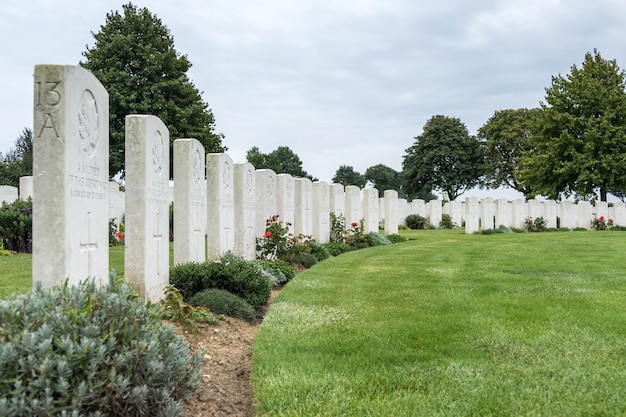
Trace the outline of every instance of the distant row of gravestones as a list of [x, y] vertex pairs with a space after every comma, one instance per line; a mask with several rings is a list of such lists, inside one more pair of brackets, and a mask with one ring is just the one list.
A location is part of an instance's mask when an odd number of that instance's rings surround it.
[[[315, 182], [266, 169], [256, 169], [249, 163], [234, 163], [227, 154], [207, 154], [196, 139], [178, 139], [174, 141], [173, 188], [169, 180], [169, 131], [160, 119], [150, 115], [131, 115], [126, 117], [125, 162], [125, 193], [109, 180], [108, 161], [109, 116], [107, 91], [89, 71], [77, 66], [36, 65], [34, 79], [33, 176], [20, 181], [23, 195], [33, 195], [33, 283], [51, 287], [67, 279], [72, 285], [89, 277], [106, 282], [109, 274], [108, 256], [109, 220], [125, 218], [125, 280], [143, 296], [153, 301], [161, 299], [169, 278], [169, 205], [174, 203], [174, 263], [215, 259], [230, 251], [249, 260], [256, 257], [256, 239], [263, 236], [267, 219], [277, 214], [294, 234], [312, 235], [319, 243], [328, 241], [330, 233], [330, 213], [344, 216], [347, 226], [363, 219], [366, 232], [377, 232], [382, 221], [386, 235], [396, 233], [408, 214], [418, 214], [429, 219], [431, 225], [438, 226], [443, 214], [448, 214], [457, 225], [465, 223], [466, 233], [503, 224], [521, 228], [526, 217], [545, 217], [549, 227], [556, 226], [556, 217], [560, 215], [562, 227], [589, 227], [595, 215], [613, 216], [617, 224], [626, 224], [626, 207], [563, 202], [513, 201], [470, 198], [451, 202], [415, 200], [409, 203], [392, 190], [385, 190], [381, 199], [377, 189]], [[12, 201], [8, 186], [0, 186], [0, 200]]]

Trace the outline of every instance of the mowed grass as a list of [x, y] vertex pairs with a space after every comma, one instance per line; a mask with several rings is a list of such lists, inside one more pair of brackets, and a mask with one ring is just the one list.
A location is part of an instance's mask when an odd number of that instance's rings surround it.
[[619, 232], [575, 232], [499, 235], [466, 235], [459, 231], [416, 231], [403, 233], [414, 241], [352, 252], [320, 263], [301, 274], [288, 284], [271, 308], [254, 342], [251, 383], [259, 416], [613, 416], [626, 415], [626, 234]]
[[[0, 298], [5, 298], [12, 294], [27, 293], [32, 287], [32, 254], [19, 254], [14, 256], [0, 256]], [[124, 246], [115, 246], [109, 248], [109, 269], [115, 271], [116, 277], [123, 278], [124, 272]], [[170, 267], [173, 263], [173, 244], [170, 242]]]

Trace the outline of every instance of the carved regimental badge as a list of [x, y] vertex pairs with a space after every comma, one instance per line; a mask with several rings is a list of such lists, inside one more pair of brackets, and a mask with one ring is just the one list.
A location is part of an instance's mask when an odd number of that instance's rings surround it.
[[78, 127], [82, 150], [90, 157], [93, 157], [96, 151], [99, 137], [99, 125], [97, 105], [94, 97], [90, 90], [84, 90], [81, 97], [80, 107], [78, 117], [79, 123]]

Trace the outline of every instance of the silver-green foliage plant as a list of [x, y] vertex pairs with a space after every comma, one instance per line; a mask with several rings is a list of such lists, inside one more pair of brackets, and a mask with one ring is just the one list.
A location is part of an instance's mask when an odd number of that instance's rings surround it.
[[183, 410], [179, 402], [188, 396], [199, 385], [201, 373], [200, 365], [201, 355], [190, 355], [188, 344], [169, 325], [160, 323], [157, 315], [158, 305], [146, 303], [139, 298], [124, 284], [111, 284], [107, 287], [98, 287], [92, 282], [85, 282], [75, 286], [64, 285], [48, 290], [38, 286], [30, 293], [0, 300], [0, 415], [13, 416], [58, 415], [79, 416], [179, 416]]

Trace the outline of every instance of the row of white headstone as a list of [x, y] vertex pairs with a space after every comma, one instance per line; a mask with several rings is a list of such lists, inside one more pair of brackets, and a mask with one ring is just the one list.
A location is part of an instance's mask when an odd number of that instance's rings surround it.
[[[427, 216], [434, 227], [438, 226], [443, 214], [449, 214], [457, 225], [465, 224], [467, 233], [504, 224], [521, 228], [527, 216], [547, 218], [549, 227], [555, 226], [558, 212], [562, 227], [590, 226], [594, 211], [589, 203], [526, 202], [468, 198], [464, 203], [416, 200], [409, 203], [392, 190], [385, 190], [381, 199], [377, 189], [315, 182], [266, 169], [256, 169], [249, 163], [234, 163], [227, 154], [206, 154], [200, 142], [194, 139], [178, 139], [174, 141], [173, 165], [174, 187], [170, 190], [169, 131], [160, 119], [150, 115], [129, 115], [125, 121], [125, 193], [109, 180], [109, 127], [108, 94], [98, 80], [87, 70], [77, 66], [37, 65], [35, 69], [33, 142], [34, 152], [32, 186], [33, 206], [33, 282], [49, 287], [68, 280], [71, 285], [89, 277], [106, 282], [109, 273], [108, 256], [109, 218], [125, 219], [125, 280], [144, 296], [154, 301], [161, 299], [169, 278], [169, 206], [174, 201], [174, 264], [215, 259], [230, 251], [247, 259], [255, 259], [256, 239], [263, 236], [267, 220], [276, 214], [294, 235], [311, 235], [319, 242], [329, 241], [331, 212], [344, 217], [348, 226], [363, 219], [366, 232], [378, 232], [380, 223], [384, 222], [384, 234], [396, 233], [408, 214]], [[617, 223], [626, 217], [623, 205], [613, 215]], [[595, 214], [610, 216], [609, 207], [598, 207]]]
[[[358, 222], [363, 215], [367, 231], [378, 231], [379, 217], [378, 190], [363, 190], [364, 203], [361, 207], [361, 191], [358, 187], [346, 186], [344, 200], [343, 187], [275, 173], [270, 170], [257, 170], [249, 163], [235, 164], [227, 154], [206, 154], [200, 142], [194, 139], [178, 139], [174, 141], [174, 187], [172, 200], [169, 191], [169, 131], [160, 118], [150, 115], [129, 115], [125, 121], [125, 190], [122, 204], [120, 191], [109, 182], [108, 161], [109, 156], [108, 95], [102, 84], [88, 71], [78, 66], [36, 65], [34, 78], [33, 167], [33, 283], [41, 282], [46, 287], [57, 285], [67, 279], [70, 286], [90, 277], [100, 282], [108, 280], [108, 244], [110, 211], [115, 211], [125, 222], [125, 256], [124, 279], [142, 295], [154, 301], [161, 299], [169, 278], [169, 209], [171, 199], [174, 204], [174, 263], [215, 259], [230, 251], [247, 259], [254, 259], [256, 254], [256, 238], [263, 235], [267, 220], [275, 214], [294, 234], [313, 235], [321, 242], [329, 240], [331, 210], [346, 217], [347, 222]], [[397, 192], [390, 190], [385, 192], [385, 217], [389, 219], [387, 233], [397, 233]]]

